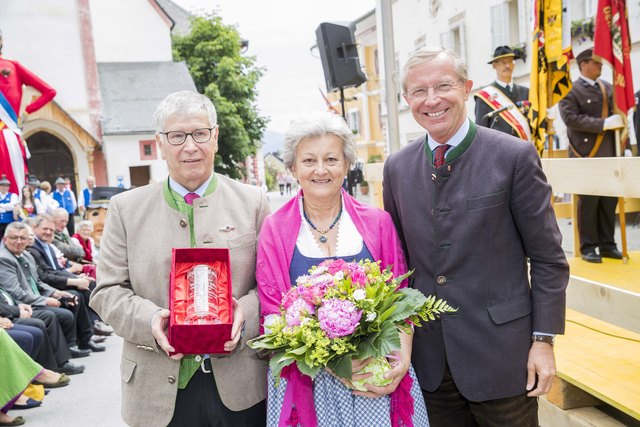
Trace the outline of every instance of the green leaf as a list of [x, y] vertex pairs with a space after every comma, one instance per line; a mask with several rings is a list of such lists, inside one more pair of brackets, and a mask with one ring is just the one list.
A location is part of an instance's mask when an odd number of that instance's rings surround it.
[[274, 376], [278, 379], [280, 376], [282, 369], [295, 361], [294, 359], [289, 357], [285, 357], [285, 353], [277, 353], [270, 359], [269, 364], [270, 368]]
[[389, 354], [394, 351], [400, 349], [401, 342], [399, 333], [396, 327], [392, 323], [388, 322], [382, 325], [382, 330], [380, 335], [376, 339], [374, 344], [377, 354], [374, 356], [383, 356]]
[[317, 366], [312, 366], [308, 365], [304, 362], [299, 362], [298, 361], [297, 366], [301, 373], [308, 376], [312, 378], [315, 378], [318, 373], [322, 368], [323, 367]]
[[332, 370], [334, 374], [342, 378], [351, 379], [352, 371], [352, 359], [351, 355], [344, 355], [346, 356], [339, 357], [329, 362], [328, 367]]

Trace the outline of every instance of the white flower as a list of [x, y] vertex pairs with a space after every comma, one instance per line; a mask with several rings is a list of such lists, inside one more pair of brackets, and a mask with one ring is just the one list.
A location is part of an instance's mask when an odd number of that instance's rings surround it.
[[282, 321], [282, 319], [280, 315], [276, 314], [271, 314], [266, 316], [265, 316], [263, 325], [264, 331], [265, 334], [269, 334], [274, 327], [274, 326], [279, 325]]
[[353, 292], [353, 296], [354, 300], [359, 301], [364, 300], [366, 297], [366, 293], [364, 289], [358, 289]]
[[334, 279], [337, 280], [342, 280], [344, 277], [344, 272], [342, 271], [338, 271], [338, 272], [334, 274]]
[[378, 315], [374, 312], [367, 312], [366, 317], [367, 318], [365, 318], [367, 322], [372, 322], [377, 316]]

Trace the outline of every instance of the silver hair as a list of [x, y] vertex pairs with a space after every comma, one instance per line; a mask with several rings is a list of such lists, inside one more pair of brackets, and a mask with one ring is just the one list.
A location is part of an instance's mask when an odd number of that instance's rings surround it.
[[468, 71], [465, 62], [455, 53], [445, 48], [439, 47], [424, 47], [411, 54], [404, 66], [401, 75], [401, 83], [404, 94], [406, 92], [406, 81], [408, 72], [412, 69], [418, 66], [431, 61], [437, 57], [443, 55], [449, 58], [452, 62], [458, 78], [461, 82], [466, 82], [468, 79]]
[[163, 99], [158, 106], [154, 114], [155, 128], [157, 134], [165, 131], [164, 126], [167, 118], [173, 115], [189, 116], [203, 113], [207, 115], [211, 127], [217, 126], [217, 115], [215, 107], [209, 98], [196, 92], [184, 90], [172, 93]]
[[9, 233], [13, 231], [17, 231], [28, 230], [30, 227], [23, 222], [14, 221], [7, 226], [4, 233], [4, 237], [8, 236]]
[[349, 167], [355, 163], [357, 158], [357, 154], [353, 132], [342, 117], [331, 113], [327, 112], [292, 121], [288, 130], [285, 136], [283, 148], [283, 156], [284, 166], [290, 171], [295, 161], [296, 149], [301, 142], [307, 139], [316, 138], [326, 135], [333, 135], [339, 138], [342, 142], [342, 149], [345, 160]]
[[40, 225], [44, 222], [49, 222], [54, 223], [53, 218], [51, 215], [47, 214], [41, 214], [37, 216], [35, 220], [35, 227], [40, 227]]
[[52, 217], [55, 219], [56, 218], [61, 218], [65, 216], [68, 218], [69, 214], [65, 208], [59, 207], [60, 208], [55, 208], [52, 213]]
[[92, 222], [88, 220], [83, 220], [79, 222], [77, 226], [77, 230], [79, 230], [84, 227], [88, 227], [92, 232], [94, 229], [94, 227]]

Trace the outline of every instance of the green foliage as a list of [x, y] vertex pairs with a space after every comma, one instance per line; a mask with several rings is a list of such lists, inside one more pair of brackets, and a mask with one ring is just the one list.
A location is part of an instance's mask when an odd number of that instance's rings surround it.
[[367, 163], [379, 163], [383, 162], [383, 158], [381, 154], [373, 154], [368, 157]]
[[585, 19], [581, 20], [576, 20], [571, 22], [571, 36], [574, 38], [578, 38], [581, 42], [585, 42], [589, 37], [592, 41], [594, 37], [595, 21], [595, 17]]
[[267, 123], [267, 119], [259, 114], [256, 105], [257, 92], [255, 86], [265, 70], [255, 65], [255, 57], [245, 56], [241, 51], [241, 38], [235, 27], [223, 23], [221, 18], [212, 13], [193, 18], [190, 33], [184, 36], [173, 36], [173, 53], [176, 61], [185, 61], [194, 80], [197, 90], [211, 99], [215, 106], [218, 114], [219, 134], [219, 148], [215, 161], [215, 168], [218, 172], [237, 179], [241, 176], [241, 171], [236, 165], [244, 161], [247, 156], [255, 153]]

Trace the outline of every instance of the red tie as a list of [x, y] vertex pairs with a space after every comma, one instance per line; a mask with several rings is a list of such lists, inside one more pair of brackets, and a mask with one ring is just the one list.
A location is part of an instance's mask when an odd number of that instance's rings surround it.
[[439, 146], [435, 148], [434, 155], [434, 165], [436, 168], [440, 168], [445, 162], [445, 154], [446, 152], [451, 146], [447, 144], [443, 144], [445, 145], [439, 145]]
[[187, 193], [184, 197], [185, 202], [189, 205], [192, 205], [193, 201], [194, 200], [200, 197], [197, 193], [190, 192], [192, 193]]

